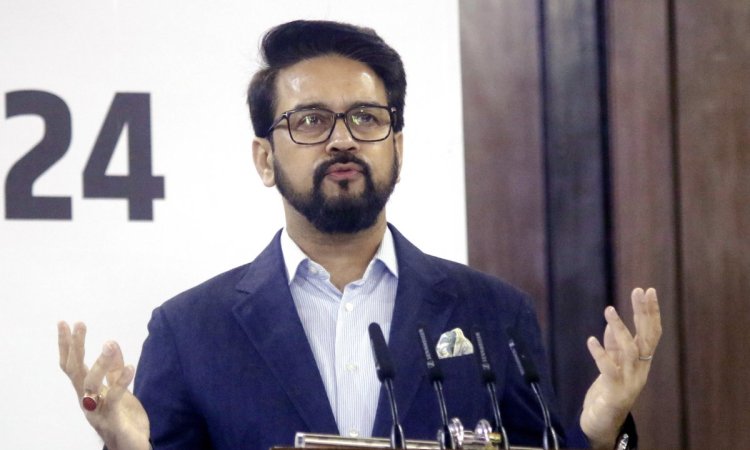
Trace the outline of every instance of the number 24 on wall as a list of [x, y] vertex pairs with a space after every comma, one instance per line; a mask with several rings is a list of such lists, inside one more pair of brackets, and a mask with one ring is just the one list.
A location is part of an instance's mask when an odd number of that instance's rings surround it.
[[[113, 198], [128, 199], [129, 220], [153, 220], [153, 199], [164, 199], [164, 177], [152, 175], [151, 154], [150, 96], [146, 93], [116, 93], [92, 150], [83, 172], [83, 198]], [[41, 117], [45, 124], [45, 131], [41, 140], [10, 168], [5, 182], [5, 219], [47, 219], [72, 220], [72, 201], [70, 197], [54, 196], [33, 196], [32, 189], [34, 182], [66, 154], [71, 141], [71, 116], [69, 108], [61, 98], [49, 92], [33, 90], [6, 92], [6, 118], [24, 115], [36, 115]], [[118, 141], [127, 124], [129, 175], [107, 175], [106, 170], [112, 158]]]

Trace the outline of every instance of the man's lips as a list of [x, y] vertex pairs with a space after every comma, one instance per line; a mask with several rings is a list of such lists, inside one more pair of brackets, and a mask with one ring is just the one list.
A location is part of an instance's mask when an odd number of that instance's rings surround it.
[[360, 165], [353, 163], [337, 163], [328, 168], [325, 173], [327, 178], [337, 181], [351, 179], [361, 176], [363, 170]]

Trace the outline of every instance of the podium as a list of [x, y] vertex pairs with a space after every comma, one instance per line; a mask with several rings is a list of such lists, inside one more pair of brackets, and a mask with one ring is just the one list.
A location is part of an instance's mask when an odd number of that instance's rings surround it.
[[[386, 438], [353, 438], [329, 434], [297, 433], [295, 437], [295, 449], [303, 448], [320, 449], [352, 450], [371, 449], [390, 449], [390, 440]], [[502, 443], [497, 436], [492, 436], [489, 442], [475, 439], [472, 432], [467, 431], [462, 448], [466, 450], [491, 450], [502, 449]], [[406, 439], [407, 450], [441, 450], [438, 440], [414, 440]], [[537, 447], [511, 446], [511, 450], [542, 450]], [[274, 447], [275, 450], [293, 450], [293, 448], [283, 447]]]

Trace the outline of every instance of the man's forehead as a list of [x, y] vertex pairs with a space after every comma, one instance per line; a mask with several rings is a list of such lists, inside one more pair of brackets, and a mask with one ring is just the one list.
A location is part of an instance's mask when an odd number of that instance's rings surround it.
[[327, 55], [301, 61], [280, 71], [276, 80], [276, 98], [279, 112], [285, 110], [311, 105], [332, 108], [338, 108], [360, 104], [387, 104], [386, 90], [382, 81], [369, 66], [361, 62], [336, 55]]

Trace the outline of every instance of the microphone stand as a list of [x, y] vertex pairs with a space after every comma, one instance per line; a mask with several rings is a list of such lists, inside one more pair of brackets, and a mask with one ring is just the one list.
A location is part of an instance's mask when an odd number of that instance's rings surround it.
[[406, 449], [405, 439], [402, 428], [399, 421], [397, 408], [393, 388], [393, 382], [391, 378], [387, 378], [383, 381], [389, 400], [393, 424], [390, 439], [392, 449]]
[[481, 370], [483, 380], [489, 395], [494, 418], [495, 429], [501, 434], [503, 443], [504, 450], [510, 450], [510, 445], [508, 439], [507, 433], [503, 425], [499, 408], [499, 404], [497, 396], [495, 379], [496, 378], [489, 361], [479, 327], [475, 325], [472, 329], [477, 347], [477, 355]]
[[423, 326], [419, 326], [418, 332], [427, 367], [428, 376], [436, 392], [441, 417], [442, 427], [438, 434], [438, 440], [442, 448], [447, 449], [452, 449], [456, 448], [454, 441], [453, 434], [450, 430], [446, 404], [443, 389], [443, 374], [436, 356], [430, 344], [432, 342]]
[[533, 362], [526, 352], [522, 342], [516, 335], [513, 329], [508, 328], [507, 333], [509, 337], [508, 344], [521, 375], [530, 386], [535, 395], [542, 410], [544, 423], [543, 446], [544, 450], [549, 450], [549, 440], [550, 436], [555, 450], [559, 449], [558, 437], [551, 423], [551, 419], [548, 407], [545, 401], [539, 384], [540, 378], [537, 370]]
[[393, 386], [393, 379], [395, 376], [395, 368], [390, 356], [386, 342], [382, 330], [378, 324], [373, 322], [369, 325], [368, 330], [372, 350], [376, 368], [377, 376], [385, 388], [388, 396], [393, 422], [391, 434], [391, 448], [398, 449], [406, 449], [405, 440], [402, 428], [399, 421]]

